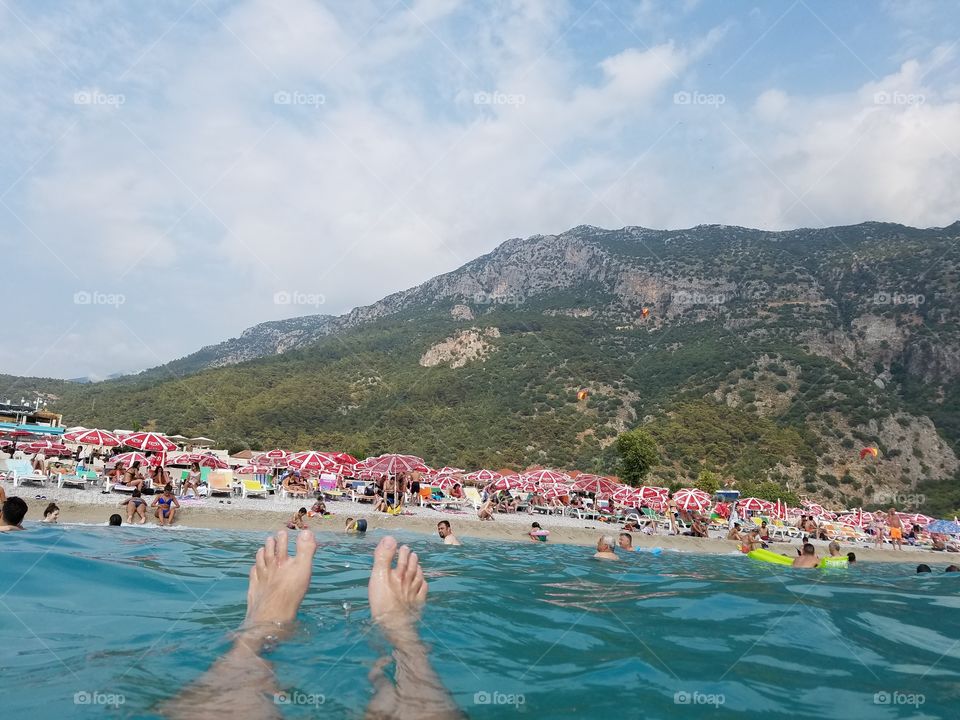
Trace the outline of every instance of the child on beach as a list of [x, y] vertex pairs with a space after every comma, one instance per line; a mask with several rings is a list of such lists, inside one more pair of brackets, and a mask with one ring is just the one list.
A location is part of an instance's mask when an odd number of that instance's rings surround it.
[[324, 516], [328, 514], [325, 505], [324, 501], [321, 499], [317, 499], [308, 513], [309, 518], [315, 515]]
[[301, 507], [291, 518], [287, 525], [287, 529], [298, 529], [296, 530], [306, 529], [306, 526], [304, 522], [304, 518], [307, 514], [307, 508]]
[[135, 488], [131, 497], [124, 500], [119, 504], [121, 507], [126, 506], [127, 510], [127, 520], [128, 524], [133, 522], [134, 515], [140, 517], [139, 524], [145, 524], [146, 520], [146, 510], [147, 504], [142, 498], [141, 491]]

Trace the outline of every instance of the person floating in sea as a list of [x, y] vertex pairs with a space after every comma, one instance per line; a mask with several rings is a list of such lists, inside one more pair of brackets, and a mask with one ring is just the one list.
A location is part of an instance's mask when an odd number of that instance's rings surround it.
[[632, 542], [632, 535], [628, 532], [621, 532], [618, 537], [618, 546], [623, 550], [629, 552], [634, 551], [635, 549]]
[[145, 524], [146, 520], [146, 513], [147, 503], [143, 500], [139, 489], [135, 489], [130, 497], [123, 500], [120, 504], [121, 507], [126, 506], [127, 512], [127, 523], [132, 524], [135, 516], [139, 517], [139, 524]]
[[889, 529], [889, 535], [894, 549], [898, 550], [902, 550], [903, 529], [901, 518], [897, 515], [895, 508], [891, 507], [888, 511], [887, 516], [887, 525]]
[[817, 567], [819, 563], [819, 559], [816, 554], [816, 550], [815, 546], [809, 543], [805, 543], [799, 556], [793, 560], [792, 566], [799, 568], [812, 568]]
[[[278, 642], [294, 635], [292, 625], [309, 586], [317, 544], [312, 532], [301, 530], [296, 541], [296, 556], [288, 555], [288, 535], [282, 530], [259, 550], [250, 573], [246, 619], [234, 639], [234, 645], [208, 671], [161, 709], [162, 714], [172, 719], [228, 717], [238, 720], [280, 717], [276, 699], [280, 693], [273, 670], [264, 654]], [[426, 601], [428, 589], [417, 555], [388, 536], [382, 539], [376, 548], [367, 592], [372, 618], [394, 649], [393, 658], [396, 664], [393, 683], [377, 668], [371, 676], [375, 692], [366, 711], [367, 718], [431, 718], [437, 720], [460, 720], [464, 717], [430, 663], [428, 651], [419, 634], [417, 623]]]
[[155, 508], [155, 516], [160, 526], [171, 525], [173, 524], [177, 510], [180, 506], [178, 501], [175, 495], [171, 484], [164, 485], [163, 493], [155, 498], [151, 506]]
[[598, 539], [597, 550], [594, 556], [595, 559], [610, 560], [619, 560], [619, 559], [614, 550], [615, 545], [613, 537], [608, 535], [603, 535]]
[[539, 522], [533, 522], [531, 525], [531, 529], [528, 533], [528, 537], [534, 542], [546, 542], [548, 538], [549, 532], [543, 529]]
[[108, 526], [114, 526], [118, 527], [122, 525], [122, 517], [118, 514], [112, 514], [108, 521]]
[[24, 500], [16, 496], [13, 496], [6, 499], [0, 507], [0, 532], [6, 532], [23, 530], [22, 522], [28, 511], [28, 505]]
[[453, 533], [449, 521], [443, 520], [437, 524], [437, 530], [440, 537], [443, 540], [444, 544], [451, 545], [459, 545], [463, 544], [459, 540]]
[[58, 521], [60, 510], [56, 503], [50, 502], [44, 511], [41, 522], [46, 523], [57, 523]]

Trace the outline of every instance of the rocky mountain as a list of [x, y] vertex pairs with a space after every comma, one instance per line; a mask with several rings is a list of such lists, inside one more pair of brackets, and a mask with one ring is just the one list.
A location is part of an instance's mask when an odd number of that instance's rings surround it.
[[[960, 224], [923, 230], [883, 222], [855, 226], [775, 232], [716, 225], [671, 231], [577, 227], [559, 235], [512, 239], [462, 268], [339, 317], [313, 316], [255, 326], [239, 337], [130, 379], [50, 390], [58, 406], [78, 424], [148, 425], [257, 445], [337, 446], [361, 452], [396, 449], [418, 452], [443, 464], [496, 465], [554, 464], [605, 471], [614, 469], [613, 438], [622, 430], [642, 425], [658, 438], [663, 460], [654, 475], [664, 482], [681, 482], [707, 469], [729, 479], [768, 478], [797, 491], [854, 502], [918, 492], [925, 483], [954, 483], [960, 437], [960, 319], [957, 308]], [[860, 461], [858, 450], [866, 445], [881, 448], [877, 462]]]

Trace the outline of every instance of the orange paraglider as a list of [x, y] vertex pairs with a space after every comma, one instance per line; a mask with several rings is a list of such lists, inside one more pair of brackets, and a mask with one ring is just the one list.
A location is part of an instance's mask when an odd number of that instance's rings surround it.
[[645, 307], [642, 310], [642, 317], [646, 318], [649, 314], [649, 308]]
[[582, 390], [578, 391], [577, 396], [578, 401], [581, 401], [587, 399], [589, 392], [586, 390]]
[[878, 457], [879, 452], [877, 448], [873, 447], [866, 447], [861, 450], [859, 456], [862, 461], [866, 456], [871, 455], [875, 458]]

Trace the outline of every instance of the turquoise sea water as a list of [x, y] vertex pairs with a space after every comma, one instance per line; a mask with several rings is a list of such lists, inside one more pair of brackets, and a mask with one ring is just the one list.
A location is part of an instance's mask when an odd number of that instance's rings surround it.
[[[760, 714], [765, 718], [956, 718], [960, 710], [960, 576], [914, 576], [914, 565], [863, 565], [846, 572], [799, 571], [758, 563], [743, 557], [637, 553], [618, 564], [593, 561], [587, 548], [473, 541], [461, 548], [441, 546], [436, 539], [399, 535], [420, 553], [431, 587], [422, 630], [443, 681], [470, 717], [718, 718]], [[228, 634], [244, 617], [246, 578], [252, 556], [265, 534], [220, 531], [32, 526], [26, 532], [0, 537], [0, 715], [12, 718], [155, 717], [158, 704], [203, 672], [226, 647]], [[290, 702], [281, 706], [286, 717], [360, 717], [372, 692], [366, 674], [387, 647], [369, 620], [365, 588], [377, 533], [364, 538], [321, 534], [311, 589], [302, 608], [300, 637], [277, 648], [269, 656]]]

